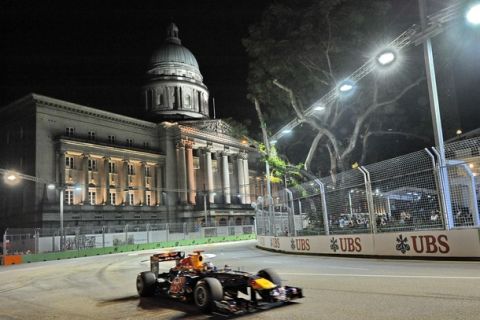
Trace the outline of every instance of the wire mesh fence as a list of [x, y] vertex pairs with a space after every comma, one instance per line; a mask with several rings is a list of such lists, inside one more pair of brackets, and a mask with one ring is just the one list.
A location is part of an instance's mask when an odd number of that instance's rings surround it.
[[[283, 190], [272, 196], [272, 205], [269, 209], [268, 199], [259, 198], [256, 205], [257, 220], [257, 233], [268, 235], [306, 235], [370, 233], [409, 231], [428, 229], [463, 228], [479, 227], [479, 202], [480, 182], [478, 178], [480, 170], [480, 137], [445, 145], [446, 159], [445, 167], [440, 166], [439, 155], [435, 148], [425, 149], [420, 151], [323, 178], [317, 179]], [[447, 173], [444, 177], [442, 171]]]
[[188, 240], [220, 236], [233, 236], [254, 233], [255, 229], [253, 225], [247, 225], [213, 226], [205, 227], [199, 224], [191, 223], [172, 223], [168, 224], [158, 224], [103, 226], [65, 228], [62, 236], [60, 229], [49, 228], [25, 229], [7, 229], [3, 236], [3, 244], [2, 248], [5, 255], [10, 255], [55, 252], [69, 250], [81, 250], [91, 248], [97, 248], [114, 247], [122, 245], [153, 243], [169, 241]]

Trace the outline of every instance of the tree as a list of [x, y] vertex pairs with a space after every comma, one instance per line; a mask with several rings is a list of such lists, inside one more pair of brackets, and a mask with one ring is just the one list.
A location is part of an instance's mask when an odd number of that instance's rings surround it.
[[[370, 39], [382, 39], [385, 26], [389, 26], [391, 2], [382, 0], [304, 0], [276, 2], [267, 8], [260, 22], [250, 27], [249, 37], [243, 41], [250, 58], [248, 90], [263, 105], [268, 123], [275, 129], [295, 117], [304, 125], [300, 130], [301, 137], [295, 143], [286, 145], [278, 149], [292, 162], [303, 162], [306, 170], [334, 174], [347, 168], [352, 163], [366, 161], [369, 142], [376, 141], [381, 137], [387, 140], [392, 138], [420, 140], [419, 144], [425, 143], [424, 133], [429, 127], [422, 120], [428, 121], [428, 117], [417, 117], [411, 122], [412, 113], [428, 114], [425, 105], [417, 105], [418, 95], [426, 95], [425, 88], [418, 86], [424, 82], [422, 68], [409, 68], [412, 72], [402, 75], [401, 79], [393, 83], [389, 82], [380, 74], [373, 74], [365, 78], [353, 97], [338, 100], [326, 107], [323, 113], [307, 117], [304, 110], [325, 93], [338, 85], [339, 81], [363, 63], [359, 58], [368, 46]], [[299, 151], [289, 155], [288, 148], [298, 148], [300, 143], [308, 153], [304, 159], [298, 159]], [[323, 159], [324, 166], [311, 166], [315, 159]], [[329, 157], [324, 157], [322, 153], [327, 153]]]

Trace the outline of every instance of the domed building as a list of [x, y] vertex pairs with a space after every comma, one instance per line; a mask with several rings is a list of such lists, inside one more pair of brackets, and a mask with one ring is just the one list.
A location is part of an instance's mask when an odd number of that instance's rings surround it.
[[[0, 122], [4, 136], [0, 141], [0, 168], [10, 169], [35, 177], [38, 183], [26, 183], [17, 188], [0, 187], [0, 228], [17, 227], [57, 228], [63, 223], [65, 227], [102, 228], [122, 229], [125, 225], [140, 229], [146, 225], [179, 223], [189, 225], [251, 226], [254, 213], [250, 202], [261, 193], [261, 180], [252, 169], [256, 150], [232, 135], [230, 127], [223, 120], [209, 118], [209, 94], [195, 57], [181, 42], [177, 26], [172, 23], [167, 29], [167, 35], [163, 43], [152, 55], [146, 71], [146, 84], [142, 89], [147, 121], [36, 94], [30, 94], [0, 109]], [[46, 188], [52, 182], [57, 189]], [[58, 214], [63, 204], [62, 216]]]
[[208, 90], [203, 82], [203, 78], [200, 72], [198, 62], [192, 53], [185, 47], [181, 43], [178, 27], [173, 23], [167, 28], [167, 36], [162, 46], [152, 55], [147, 73], [148, 79], [148, 84], [144, 87], [145, 99], [145, 108], [148, 113], [161, 116], [162, 118], [175, 119], [202, 119], [209, 118], [209, 107], [208, 103], [209, 97]]

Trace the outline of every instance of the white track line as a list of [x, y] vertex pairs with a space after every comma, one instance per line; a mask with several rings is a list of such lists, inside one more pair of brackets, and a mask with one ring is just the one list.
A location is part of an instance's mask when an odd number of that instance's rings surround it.
[[480, 276], [439, 276], [417, 275], [392, 275], [370, 274], [342, 274], [320, 273], [278, 273], [281, 275], [287, 275], [310, 276], [316, 276], [339, 277], [354, 277], [377, 278], [408, 278], [423, 279], [421, 278], [428, 279], [455, 279], [476, 280], [480, 280]]

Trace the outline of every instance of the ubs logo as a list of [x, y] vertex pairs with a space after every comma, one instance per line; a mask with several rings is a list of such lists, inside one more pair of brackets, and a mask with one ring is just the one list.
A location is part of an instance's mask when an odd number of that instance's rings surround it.
[[[445, 235], [440, 235], [436, 236], [430, 235], [410, 236], [410, 238], [399, 235], [396, 240], [397, 242], [396, 246], [396, 250], [402, 252], [403, 255], [412, 248], [417, 253], [426, 253], [431, 254], [438, 253], [445, 254], [451, 251], [448, 242], [448, 237]], [[411, 241], [411, 245], [409, 244], [409, 240]]]
[[291, 242], [291, 246], [292, 250], [305, 251], [310, 251], [310, 248], [309, 239], [292, 239]]
[[342, 252], [361, 252], [362, 250], [361, 239], [358, 237], [353, 238], [347, 237], [342, 237], [337, 239], [333, 237], [332, 237], [330, 241], [330, 249], [335, 252], [339, 251]]

